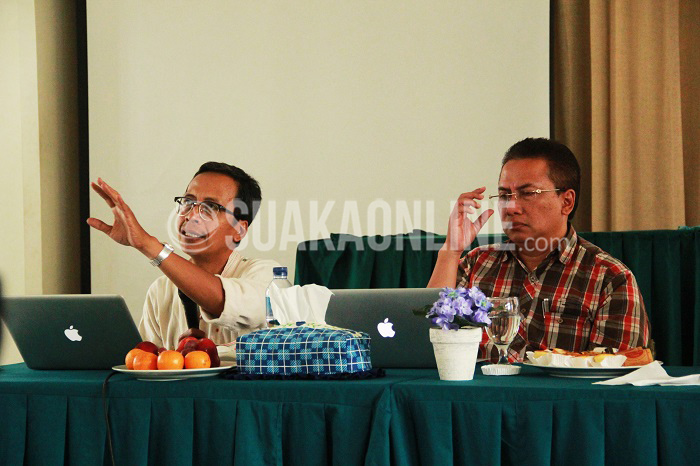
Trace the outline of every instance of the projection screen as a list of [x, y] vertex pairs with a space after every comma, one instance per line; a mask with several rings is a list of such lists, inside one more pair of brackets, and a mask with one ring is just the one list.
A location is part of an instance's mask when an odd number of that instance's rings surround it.
[[[418, 229], [445, 234], [450, 208], [460, 193], [485, 185], [489, 194], [495, 193], [502, 154], [511, 144], [527, 136], [549, 136], [549, 0], [492, 1], [255, 1], [87, 0], [88, 42], [90, 178], [102, 177], [122, 194], [147, 232], [172, 244], [173, 197], [182, 194], [199, 165], [209, 160], [224, 161], [243, 168], [260, 182], [263, 194], [262, 208], [240, 247], [245, 256], [272, 258], [294, 270], [297, 243], [339, 232], [363, 235], [402, 233]], [[91, 238], [92, 292], [122, 294], [138, 320], [146, 290], [159, 273], [143, 256], [93, 230]], [[112, 223], [112, 214], [101, 198], [93, 194], [90, 200], [91, 215]], [[502, 231], [496, 215], [483, 231]]]

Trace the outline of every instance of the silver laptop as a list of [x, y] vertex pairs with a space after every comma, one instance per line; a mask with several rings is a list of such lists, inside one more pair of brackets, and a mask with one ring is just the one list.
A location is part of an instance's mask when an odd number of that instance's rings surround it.
[[330, 325], [366, 332], [371, 336], [370, 352], [373, 367], [384, 368], [436, 368], [433, 349], [429, 339], [429, 330], [430, 322], [426, 318], [414, 315], [413, 310], [435, 302], [439, 296], [440, 289], [412, 288], [402, 289], [353, 289], [331, 290], [334, 294], [330, 299], [326, 314], [326, 322]]
[[123, 298], [119, 296], [103, 295], [47, 295], [41, 296], [8, 297], [3, 299], [3, 319], [19, 350], [27, 366], [33, 369], [108, 369], [115, 365], [123, 364], [126, 353], [141, 341], [139, 333]]

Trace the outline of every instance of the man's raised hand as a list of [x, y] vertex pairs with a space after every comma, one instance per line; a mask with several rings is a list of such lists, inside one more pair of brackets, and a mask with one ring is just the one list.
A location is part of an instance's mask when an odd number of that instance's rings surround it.
[[474, 240], [478, 233], [494, 212], [494, 209], [488, 209], [473, 221], [468, 218], [468, 214], [474, 214], [481, 206], [479, 201], [484, 199], [485, 186], [463, 194], [459, 196], [450, 216], [446, 241], [445, 246], [448, 250], [456, 254], [461, 254]]
[[110, 225], [99, 219], [90, 217], [87, 222], [91, 227], [103, 232], [116, 242], [126, 246], [131, 246], [139, 250], [143, 248], [146, 242], [151, 237], [147, 233], [141, 226], [130, 208], [124, 201], [120, 194], [99, 177], [97, 183], [91, 183], [91, 186], [96, 193], [102, 197], [111, 209], [114, 215], [114, 223]]

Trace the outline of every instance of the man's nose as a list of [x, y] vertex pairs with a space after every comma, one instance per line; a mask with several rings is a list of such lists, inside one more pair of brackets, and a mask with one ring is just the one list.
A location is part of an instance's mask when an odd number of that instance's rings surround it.
[[510, 198], [502, 207], [503, 212], [507, 215], [513, 215], [522, 213], [522, 202], [520, 199], [516, 199]]
[[194, 221], [199, 222], [203, 220], [201, 217], [201, 212], [199, 206], [200, 205], [194, 205], [185, 216], [186, 221]]

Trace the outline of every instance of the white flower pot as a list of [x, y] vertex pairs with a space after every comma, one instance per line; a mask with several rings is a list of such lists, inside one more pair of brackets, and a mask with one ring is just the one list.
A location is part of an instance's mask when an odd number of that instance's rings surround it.
[[432, 342], [440, 379], [442, 380], [457, 381], [472, 380], [473, 378], [479, 345], [482, 339], [482, 327], [469, 327], [456, 330], [430, 329], [430, 341]]

